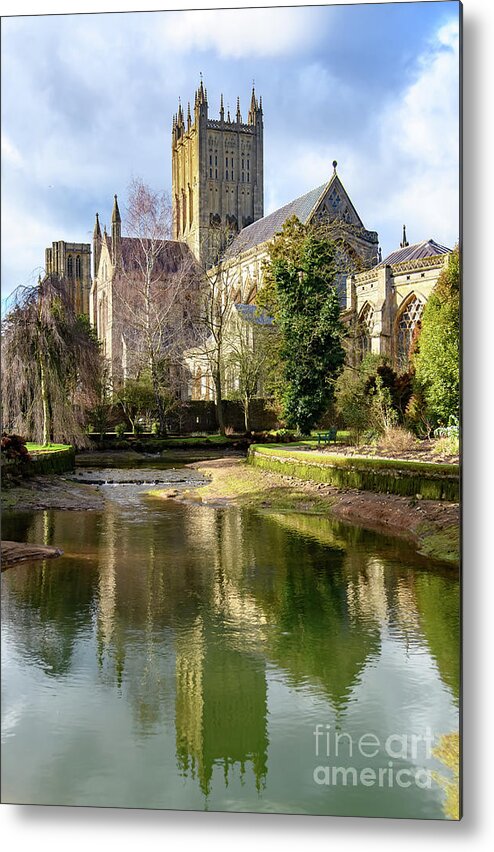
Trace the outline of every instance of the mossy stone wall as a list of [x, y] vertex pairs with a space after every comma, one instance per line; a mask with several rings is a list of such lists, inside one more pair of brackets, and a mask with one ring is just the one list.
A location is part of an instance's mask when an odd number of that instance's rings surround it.
[[338, 488], [350, 488], [408, 496], [419, 495], [426, 499], [459, 501], [459, 473], [458, 466], [450, 465], [416, 464], [408, 462], [404, 464], [394, 460], [334, 458], [322, 461], [301, 457], [307, 453], [300, 453], [298, 457], [258, 445], [253, 445], [248, 452], [248, 461], [257, 467], [304, 480], [330, 484]]

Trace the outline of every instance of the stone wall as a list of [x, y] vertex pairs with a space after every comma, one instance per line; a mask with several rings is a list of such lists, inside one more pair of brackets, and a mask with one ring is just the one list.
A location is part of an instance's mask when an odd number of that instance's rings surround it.
[[[217, 430], [216, 407], [213, 401], [196, 400], [185, 402], [179, 413], [169, 417], [169, 427], [171, 431], [183, 434], [194, 432], [213, 432]], [[251, 404], [251, 428], [255, 431], [261, 431], [278, 428], [280, 424], [277, 416], [267, 401], [263, 399], [254, 399]], [[226, 428], [241, 433], [245, 432], [243, 408], [240, 403], [234, 400], [224, 400], [224, 418]]]

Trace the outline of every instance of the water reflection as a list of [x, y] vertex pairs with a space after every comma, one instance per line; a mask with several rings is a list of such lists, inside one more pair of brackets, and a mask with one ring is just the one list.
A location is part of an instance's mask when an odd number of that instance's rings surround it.
[[[43, 512], [29, 518], [19, 513], [6, 519], [12, 536], [62, 546], [66, 555], [55, 562], [22, 565], [4, 574], [3, 624], [13, 655], [9, 662], [13, 685], [19, 672], [29, 683], [23, 687], [41, 724], [47, 711], [34, 668], [56, 682], [57, 695], [83, 682], [85, 691], [100, 690], [95, 708], [83, 707], [64, 723], [64, 731], [96, 730], [102, 715], [130, 711], [130, 719], [105, 729], [117, 749], [126, 736], [128, 758], [115, 758], [115, 776], [123, 770], [119, 759], [126, 760], [128, 790], [115, 803], [139, 804], [139, 778], [133, 774], [134, 751], [152, 740], [161, 792], [153, 807], [195, 807], [191, 783], [220, 807], [241, 807], [251, 783], [258, 799], [248, 801], [248, 808], [262, 809], [263, 796], [280, 797], [283, 784], [270, 757], [291, 731], [307, 723], [307, 701], [343, 720], [355, 704], [364, 715], [369, 731], [380, 721], [373, 697], [372, 677], [378, 661], [390, 659], [399, 652], [437, 667], [434, 676], [444, 693], [444, 731], [450, 727], [458, 699], [459, 619], [458, 585], [454, 573], [434, 570], [402, 543], [314, 516], [259, 515], [236, 510], [161, 504], [148, 498], [135, 518], [110, 504], [102, 513]], [[419, 665], [399, 677], [409, 677], [405, 689], [389, 664], [386, 673], [399, 716], [413, 702], [420, 708], [426, 683]], [[21, 740], [31, 722], [25, 717], [20, 735], [9, 740], [7, 786], [20, 801], [25, 781], [16, 766], [28, 759]], [[109, 776], [102, 793], [71, 793], [79, 803], [108, 803], [118, 787], [107, 757], [87, 770], [90, 777]], [[297, 801], [296, 777], [284, 809], [342, 813], [337, 801], [322, 803], [318, 790], [307, 788]], [[61, 778], [43, 790], [44, 800], [60, 801]], [[58, 732], [51, 719], [47, 740], [55, 741]], [[221, 790], [234, 789], [236, 798], [223, 800]], [[279, 712], [277, 702], [283, 693], [285, 703]], [[39, 801], [31, 787], [31, 800]]]

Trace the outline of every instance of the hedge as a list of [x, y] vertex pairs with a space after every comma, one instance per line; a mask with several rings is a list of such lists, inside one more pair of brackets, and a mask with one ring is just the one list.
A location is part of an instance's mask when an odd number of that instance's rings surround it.
[[280, 448], [252, 444], [248, 454], [248, 462], [260, 468], [306, 480], [329, 484], [339, 488], [350, 488], [409, 496], [419, 495], [426, 499], [459, 501], [459, 466], [452, 464], [440, 464], [373, 458], [359, 458], [333, 455], [329, 456], [306, 451], [297, 452], [292, 450], [280, 453]]

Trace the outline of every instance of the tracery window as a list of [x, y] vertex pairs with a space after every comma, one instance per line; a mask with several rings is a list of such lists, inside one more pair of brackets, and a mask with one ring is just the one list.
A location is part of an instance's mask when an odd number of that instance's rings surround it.
[[81, 277], [81, 259], [80, 255], [76, 255], [76, 262], [75, 266], [76, 272], [76, 278], [80, 279]]
[[403, 370], [408, 369], [412, 345], [416, 329], [420, 327], [420, 322], [423, 310], [423, 303], [418, 300], [414, 295], [399, 315], [397, 321], [396, 346], [398, 369]]
[[73, 258], [70, 254], [67, 260], [67, 276], [70, 278], [74, 277], [73, 276]]

